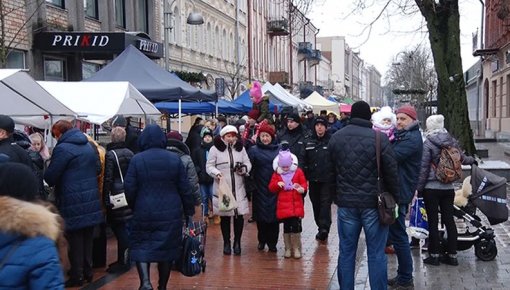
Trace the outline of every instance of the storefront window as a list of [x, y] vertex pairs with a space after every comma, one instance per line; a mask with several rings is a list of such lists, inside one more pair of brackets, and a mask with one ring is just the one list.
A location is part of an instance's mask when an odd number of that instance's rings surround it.
[[148, 33], [148, 15], [147, 0], [138, 0], [138, 20], [139, 30]]
[[65, 79], [65, 64], [64, 60], [54, 59], [45, 59], [44, 62], [44, 79], [48, 81], [64, 81]]
[[94, 63], [87, 62], [83, 62], [82, 65], [82, 75], [83, 79], [86, 79], [92, 76], [98, 71], [101, 69], [101, 65]]
[[62, 0], [46, 0], [46, 2], [59, 7], [64, 8], [64, 2], [66, 1]]
[[125, 1], [123, 0], [114, 0], [115, 2], [115, 22], [117, 26], [124, 28], [126, 27], [125, 18]]
[[84, 0], [84, 8], [86, 16], [96, 19], [98, 19], [98, 1], [96, 0]]
[[25, 69], [25, 51], [13, 50], [12, 51], [11, 50], [7, 56], [6, 66], [6, 68], [10, 68]]

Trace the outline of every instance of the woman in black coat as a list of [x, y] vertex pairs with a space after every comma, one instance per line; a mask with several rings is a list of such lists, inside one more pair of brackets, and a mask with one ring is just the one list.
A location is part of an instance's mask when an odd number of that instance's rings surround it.
[[276, 246], [279, 234], [279, 224], [276, 215], [276, 208], [277, 196], [269, 191], [268, 186], [273, 173], [273, 161], [278, 154], [279, 148], [275, 141], [275, 130], [269, 125], [264, 124], [259, 129], [259, 134], [255, 146], [251, 147], [248, 153], [252, 166], [251, 176], [253, 176], [255, 187], [255, 191], [252, 198], [253, 218], [257, 223], [258, 235], [258, 250], [263, 250], [267, 244], [270, 252], [277, 252]]
[[117, 239], [117, 261], [108, 267], [107, 272], [112, 273], [121, 272], [130, 269], [128, 230], [127, 232], [126, 223], [132, 218], [132, 209], [128, 206], [114, 209], [109, 197], [124, 192], [124, 185], [123, 181], [128, 169], [129, 163], [134, 154], [131, 150], [127, 148], [125, 143], [126, 131], [121, 127], [112, 128], [111, 137], [112, 142], [107, 145], [103, 190], [105, 207], [107, 212], [107, 220]]

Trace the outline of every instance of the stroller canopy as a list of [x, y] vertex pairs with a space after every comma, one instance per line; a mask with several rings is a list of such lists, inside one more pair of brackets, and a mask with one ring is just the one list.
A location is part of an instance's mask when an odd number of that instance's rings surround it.
[[472, 193], [469, 200], [486, 216], [491, 225], [499, 224], [508, 220], [506, 185], [507, 180], [504, 178], [482, 169], [475, 165], [472, 165], [471, 179]]

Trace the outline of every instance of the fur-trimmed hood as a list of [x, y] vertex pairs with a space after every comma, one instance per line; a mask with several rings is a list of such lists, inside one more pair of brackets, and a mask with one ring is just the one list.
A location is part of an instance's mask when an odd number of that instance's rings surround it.
[[56, 242], [60, 233], [60, 226], [58, 220], [58, 215], [52, 212], [44, 206], [39, 204], [23, 201], [6, 196], [0, 196], [0, 231], [16, 234], [31, 238], [38, 236], [44, 236]]
[[[214, 139], [213, 143], [216, 148], [221, 152], [223, 152], [227, 149], [227, 145], [220, 136], [216, 136]], [[233, 147], [236, 151], [241, 152], [243, 148], [244, 148], [242, 143], [239, 138], [238, 139], [234, 145], [233, 146]]]

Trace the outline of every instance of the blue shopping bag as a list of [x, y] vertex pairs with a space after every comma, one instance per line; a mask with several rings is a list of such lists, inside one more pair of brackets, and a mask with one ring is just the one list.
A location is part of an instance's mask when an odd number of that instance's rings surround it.
[[428, 222], [427, 215], [424, 204], [423, 198], [416, 198], [414, 202], [411, 207], [410, 214], [410, 221], [409, 226], [407, 230], [410, 236], [419, 239], [426, 239], [429, 233], [428, 230]]

